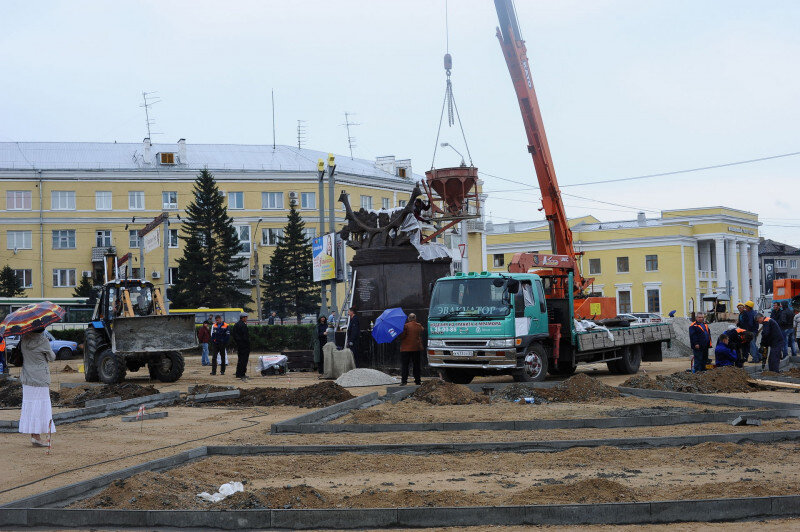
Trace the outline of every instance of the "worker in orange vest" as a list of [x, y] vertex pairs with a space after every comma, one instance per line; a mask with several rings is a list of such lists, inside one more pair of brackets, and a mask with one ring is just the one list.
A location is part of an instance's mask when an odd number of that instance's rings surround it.
[[705, 321], [705, 317], [704, 313], [700, 312], [696, 314], [695, 321], [690, 324], [689, 329], [689, 338], [694, 357], [694, 364], [693, 368], [694, 372], [698, 372], [705, 371], [708, 360], [708, 352], [712, 345], [710, 331]]
[[5, 337], [0, 337], [0, 374], [7, 374], [9, 373], [7, 365], [7, 360], [5, 355], [5, 351], [6, 347]]
[[746, 361], [750, 352], [750, 345], [754, 338], [753, 333], [741, 327], [736, 327], [725, 332], [729, 340], [729, 345], [737, 354], [737, 359], [735, 363], [736, 367], [742, 367]]

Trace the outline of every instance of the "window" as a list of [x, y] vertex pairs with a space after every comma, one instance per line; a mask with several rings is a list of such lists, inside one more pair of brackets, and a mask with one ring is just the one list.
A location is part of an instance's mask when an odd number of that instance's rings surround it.
[[129, 247], [132, 248], [139, 248], [140, 245], [139, 240], [138, 234], [138, 230], [129, 230]]
[[262, 266], [262, 277], [266, 277], [269, 275], [270, 271], [270, 264], [265, 264], [263, 265]]
[[399, 200], [398, 203], [398, 207], [403, 208], [407, 205], [407, 201], [405, 200]]
[[177, 198], [177, 191], [162, 191], [162, 205], [163, 209], [178, 209]]
[[76, 245], [75, 236], [75, 230], [52, 230], [53, 244], [53, 249], [75, 249]]
[[589, 259], [589, 273], [592, 274], [601, 274], [601, 259], [597, 258], [592, 258], [594, 259]]
[[169, 229], [169, 247], [172, 248], [177, 248], [179, 244], [178, 229]]
[[368, 196], [362, 195], [360, 196], [361, 208], [369, 210], [372, 209], [372, 196]]
[[496, 268], [505, 266], [504, 265], [504, 254], [494, 254], [493, 257], [493, 266]]
[[262, 228], [262, 245], [266, 245], [271, 246], [277, 245], [278, 241], [283, 235], [283, 229], [271, 228]]
[[32, 249], [32, 231], [7, 231], [7, 249], [15, 250], [22, 249]]
[[228, 208], [233, 209], [244, 209], [243, 198], [243, 192], [228, 192]]
[[145, 200], [143, 191], [129, 191], [128, 195], [129, 199], [129, 210], [144, 210], [145, 206]]
[[178, 279], [178, 268], [176, 267], [169, 267], [168, 270], [168, 284], [171, 285], [175, 284], [175, 283]]
[[76, 269], [53, 269], [53, 287], [72, 287], [76, 286]]
[[407, 173], [407, 169], [404, 167], [398, 167], [397, 170], [397, 176], [400, 177], [404, 178], [407, 176], [406, 171]]
[[262, 210], [277, 209], [283, 209], [283, 193], [279, 192], [262, 192]]
[[15, 269], [14, 272], [15, 275], [19, 280], [23, 288], [32, 288], [32, 269]]
[[658, 255], [645, 255], [645, 270], [649, 272], [658, 271]]
[[660, 313], [660, 289], [646, 289], [647, 312]]
[[794, 259], [789, 261], [789, 267], [792, 269], [797, 269], [798, 265], [798, 260]]
[[382, 198], [382, 209], [387, 210], [390, 208], [390, 202], [389, 198]]
[[51, 210], [75, 210], [75, 191], [53, 191], [51, 194]]
[[787, 266], [787, 261], [784, 259], [776, 259], [775, 262], [775, 267], [778, 268], [786, 268]]
[[96, 206], [96, 210], [112, 210], [112, 191], [96, 191], [95, 194]]
[[243, 225], [241, 226], [237, 226], [235, 227], [239, 241], [241, 245], [240, 253], [251, 254], [251, 229], [249, 225]]
[[305, 236], [309, 241], [315, 238], [316, 238], [316, 228], [314, 227], [306, 227], [304, 230], [304, 234]]
[[108, 247], [112, 246], [112, 239], [111, 230], [97, 230], [96, 233], [96, 247]]
[[160, 153], [160, 163], [166, 165], [171, 165], [175, 164], [175, 154], [173, 153], [162, 153], [164, 152]]
[[625, 313], [631, 313], [631, 293], [628, 289], [624, 291], [620, 291], [617, 293], [618, 305], [618, 311], [620, 314]]
[[16, 191], [10, 190], [6, 192], [7, 206], [7, 210], [31, 210], [31, 191]]
[[316, 193], [312, 192], [301, 192], [301, 209], [312, 209], [316, 208]]
[[629, 261], [627, 256], [625, 257], [617, 257], [617, 273], [625, 273], [629, 272]]

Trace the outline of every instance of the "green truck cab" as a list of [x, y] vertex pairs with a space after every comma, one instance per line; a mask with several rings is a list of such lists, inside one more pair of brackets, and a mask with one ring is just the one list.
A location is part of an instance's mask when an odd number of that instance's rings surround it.
[[429, 367], [437, 369], [446, 381], [469, 384], [475, 376], [507, 374], [522, 382], [543, 380], [548, 373], [566, 375], [573, 373], [578, 362], [606, 362], [611, 371], [617, 373], [636, 373], [642, 360], [660, 362], [662, 342], [671, 340], [670, 325], [662, 324], [582, 330], [575, 329], [573, 296], [566, 299], [546, 298], [547, 288], [539, 275], [528, 273], [498, 274], [484, 271], [479, 273], [457, 274], [439, 279], [433, 285], [429, 312], [427, 356]]

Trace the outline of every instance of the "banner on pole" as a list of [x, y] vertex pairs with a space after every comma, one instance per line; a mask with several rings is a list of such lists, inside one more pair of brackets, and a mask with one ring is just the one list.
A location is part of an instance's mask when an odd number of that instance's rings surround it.
[[159, 247], [160, 247], [160, 228], [156, 228], [156, 229], [147, 233], [143, 238], [144, 251], [147, 253]]
[[329, 233], [313, 239], [312, 244], [313, 274], [313, 281], [318, 282], [330, 280], [335, 278], [336, 274], [335, 245], [335, 233]]

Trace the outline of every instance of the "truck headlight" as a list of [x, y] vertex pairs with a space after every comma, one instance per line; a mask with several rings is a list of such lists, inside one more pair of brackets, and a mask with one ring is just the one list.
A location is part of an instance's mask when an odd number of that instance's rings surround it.
[[499, 348], [514, 347], [514, 338], [509, 338], [507, 339], [491, 339], [488, 343], [488, 347], [495, 348]]
[[428, 340], [428, 347], [435, 348], [439, 348], [444, 347], [444, 341], [442, 340]]

